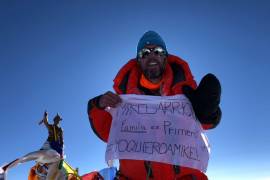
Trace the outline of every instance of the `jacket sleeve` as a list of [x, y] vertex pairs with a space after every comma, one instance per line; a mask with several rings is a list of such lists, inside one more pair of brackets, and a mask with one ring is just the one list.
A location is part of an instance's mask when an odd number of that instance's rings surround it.
[[105, 142], [109, 141], [108, 140], [110, 130], [112, 119], [112, 117], [109, 112], [106, 111], [98, 106], [99, 98], [102, 96], [100, 95], [88, 101], [88, 114], [89, 120], [91, 127], [96, 135], [102, 140]]

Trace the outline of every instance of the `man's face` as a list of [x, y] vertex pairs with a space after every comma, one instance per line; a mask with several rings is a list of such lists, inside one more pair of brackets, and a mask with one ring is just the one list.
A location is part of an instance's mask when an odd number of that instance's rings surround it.
[[153, 45], [148, 45], [144, 47], [147, 49], [153, 50], [149, 53], [148, 53], [149, 51], [144, 55], [138, 59], [139, 61], [140, 66], [143, 72], [147, 79], [152, 80], [160, 80], [164, 71], [166, 63], [166, 55], [162, 53], [159, 53], [154, 49], [158, 47], [159, 46]]

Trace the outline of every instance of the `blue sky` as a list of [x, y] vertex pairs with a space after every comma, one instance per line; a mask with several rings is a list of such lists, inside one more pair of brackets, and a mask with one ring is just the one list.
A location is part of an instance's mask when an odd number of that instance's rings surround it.
[[[88, 99], [112, 89], [112, 81], [121, 66], [136, 55], [137, 42], [144, 32], [148, 30], [155, 30], [162, 36], [166, 43], [169, 53], [180, 56], [188, 62], [195, 78], [198, 83], [204, 75], [210, 72], [215, 74], [220, 79], [222, 86], [222, 98], [221, 105], [223, 112], [222, 123], [215, 129], [207, 132], [212, 148], [211, 156], [207, 173], [211, 180], [239, 180], [244, 179], [269, 180], [270, 176], [269, 111], [270, 106], [268, 93], [270, 89], [269, 81], [270, 37], [270, 2], [265, 0], [209, 1], [190, 0], [170, 1], [127, 1], [123, 0], [109, 1], [15, 1], [2, 0], [0, 4], [0, 102], [1, 128], [0, 132], [1, 142], [0, 164], [8, 162], [29, 152], [39, 149], [47, 137], [46, 127], [38, 125], [44, 110], [48, 110], [50, 121], [58, 111], [63, 117], [62, 126], [64, 130], [64, 135], [66, 159], [72, 167], [79, 167], [80, 174], [105, 168], [104, 158], [105, 144], [98, 139], [90, 129], [86, 109]], [[11, 169], [8, 178], [12, 180], [27, 179], [28, 170], [35, 162], [30, 162]]]

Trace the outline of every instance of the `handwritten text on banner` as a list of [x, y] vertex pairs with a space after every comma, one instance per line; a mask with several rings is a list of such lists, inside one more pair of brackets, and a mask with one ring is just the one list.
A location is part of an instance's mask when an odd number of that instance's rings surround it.
[[194, 168], [206, 172], [209, 158], [210, 147], [204, 134], [200, 124], [196, 119], [191, 103], [184, 95], [166, 96], [125, 95], [121, 95], [122, 103], [116, 108], [112, 108], [108, 110], [112, 115], [113, 119], [106, 151], [106, 161], [114, 159], [133, 159], [154, 161], [177, 165]]

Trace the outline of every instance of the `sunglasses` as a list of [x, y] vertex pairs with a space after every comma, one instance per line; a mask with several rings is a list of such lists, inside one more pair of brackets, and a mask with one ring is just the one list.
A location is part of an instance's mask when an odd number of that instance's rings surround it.
[[139, 51], [138, 56], [138, 58], [143, 58], [147, 56], [152, 52], [153, 52], [157, 55], [162, 56], [162, 55], [166, 55], [166, 51], [162, 48], [160, 47], [156, 47], [154, 48], [143, 48], [143, 49]]

